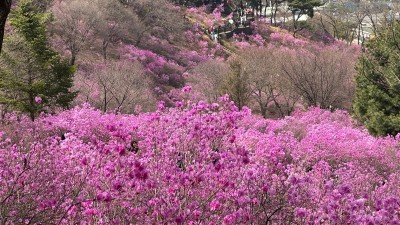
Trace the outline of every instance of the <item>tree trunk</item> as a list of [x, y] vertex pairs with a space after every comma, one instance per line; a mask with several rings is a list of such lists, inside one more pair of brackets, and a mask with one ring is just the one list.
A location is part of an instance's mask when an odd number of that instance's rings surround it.
[[8, 15], [10, 12], [11, 5], [12, 1], [10, 0], [1, 0], [0, 3], [0, 53], [1, 53], [4, 36], [4, 31], [6, 22]]
[[75, 65], [76, 57], [76, 53], [73, 53], [71, 54], [70, 65]]
[[270, 20], [270, 24], [273, 25], [273, 21], [274, 15], [273, 11], [274, 5], [275, 5], [276, 8], [276, 6], [277, 5], [273, 4], [271, 4], [271, 11]]
[[34, 121], [35, 120], [35, 116], [34, 112], [30, 111], [32, 112], [29, 113], [31, 121]]
[[278, 8], [278, 2], [279, 1], [275, 0], [275, 9], [273, 10], [275, 10], [273, 14], [274, 24], [274, 26], [277, 26], [276, 17], [277, 12]]
[[105, 40], [103, 40], [102, 49], [104, 62], [108, 61], [107, 60], [107, 50], [109, 42]]
[[103, 112], [107, 112], [107, 103], [108, 105], [107, 96], [107, 91], [105, 87], [104, 88], [104, 99]]
[[292, 12], [293, 18], [293, 22], [294, 32], [297, 28], [296, 23], [297, 22], [295, 16], [296, 18], [295, 13], [296, 12]]
[[266, 118], [267, 114], [266, 116], [267, 112], [267, 109], [265, 105], [261, 102], [258, 104], [260, 104], [260, 108], [261, 114], [263, 117], [264, 118]]

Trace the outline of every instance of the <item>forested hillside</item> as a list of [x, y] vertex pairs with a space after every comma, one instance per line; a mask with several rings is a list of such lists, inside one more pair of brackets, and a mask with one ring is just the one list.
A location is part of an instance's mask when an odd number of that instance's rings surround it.
[[[177, 2], [165, 0], [149, 1], [145, 0], [124, 2], [103, 0], [89, 1], [49, 1], [32, 1], [41, 17], [47, 47], [57, 51], [60, 55], [74, 70], [73, 87], [68, 90], [77, 94], [69, 106], [74, 106], [86, 102], [105, 112], [137, 113], [143, 111], [153, 111], [156, 102], [162, 100], [169, 106], [173, 106], [175, 101], [181, 99], [178, 89], [190, 84], [194, 90], [191, 97], [212, 102], [224, 94], [229, 94], [239, 107], [246, 105], [264, 117], [282, 117], [289, 114], [297, 107], [318, 106], [322, 108], [350, 110], [354, 94], [355, 61], [361, 52], [358, 46], [335, 40], [326, 28], [309, 21], [307, 26], [301, 21], [295, 21], [295, 28], [291, 28], [290, 21], [283, 25], [284, 29], [273, 26], [258, 11], [262, 9], [260, 3], [241, 1], [217, 2]], [[17, 18], [11, 12], [5, 46], [3, 65], [15, 67], [9, 60], [20, 55], [6, 55], [12, 48], [10, 42], [20, 35], [17, 23], [23, 22], [24, 18]], [[22, 109], [36, 116], [41, 112], [55, 112], [54, 104], [49, 104], [45, 107], [34, 106], [32, 99], [37, 95], [43, 99], [42, 103], [50, 103], [43, 92], [37, 91], [31, 94], [29, 107], [34, 109]], [[2, 105], [5, 111], [21, 109], [14, 100]], [[311, 15], [312, 9], [295, 2], [288, 2], [296, 7]], [[29, 58], [30, 63], [22, 63], [30, 68], [36, 63]], [[270, 16], [280, 15], [276, 12]]]
[[0, 224], [244, 224], [400, 224], [400, 139], [400, 89], [399, 51], [400, 29], [397, 3], [341, 1], [297, 0], [248, 1], [242, 0], [4, 0], [0, 2], [0, 28], [5, 27], [0, 59]]

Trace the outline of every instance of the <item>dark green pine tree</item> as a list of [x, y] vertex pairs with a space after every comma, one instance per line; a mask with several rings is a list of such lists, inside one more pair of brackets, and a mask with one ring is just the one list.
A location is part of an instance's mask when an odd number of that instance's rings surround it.
[[29, 114], [30, 118], [34, 120], [38, 113], [58, 107], [67, 108], [75, 97], [76, 93], [70, 92], [73, 82], [74, 67], [69, 65], [67, 60], [63, 59], [49, 46], [46, 34], [46, 24], [51, 20], [51, 14], [41, 12], [32, 2], [32, 0], [21, 0], [18, 4], [17, 8], [11, 12], [10, 23], [13, 28], [13, 32], [5, 40], [3, 52], [0, 58], [0, 102], [3, 106]]
[[366, 45], [367, 52], [360, 57], [356, 67], [357, 71], [356, 84], [356, 95], [353, 106], [355, 115], [368, 129], [370, 133], [377, 136], [390, 135], [397, 135], [400, 131], [400, 23], [397, 22], [378, 34], [375, 39], [369, 41]]
[[314, 15], [314, 8], [317, 7], [324, 5], [322, 4], [324, 3], [320, 0], [287, 0], [289, 9], [290, 10], [292, 11], [293, 19], [293, 25], [296, 33], [296, 29], [298, 29], [298, 21], [302, 15], [307, 15], [312, 18]]
[[249, 86], [249, 78], [248, 74], [244, 71], [241, 63], [237, 60], [233, 60], [230, 64], [230, 71], [224, 78], [223, 83], [221, 87], [222, 94], [228, 94], [231, 100], [233, 100], [238, 108], [241, 109], [248, 104], [252, 93]]

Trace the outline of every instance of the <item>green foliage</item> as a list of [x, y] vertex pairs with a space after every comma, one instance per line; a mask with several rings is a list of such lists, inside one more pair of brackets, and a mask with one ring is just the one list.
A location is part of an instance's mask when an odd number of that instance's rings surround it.
[[356, 117], [363, 122], [372, 135], [387, 135], [385, 134], [395, 135], [400, 132], [400, 46], [400, 23], [396, 23], [382, 32], [374, 39], [368, 42], [366, 46], [368, 50], [366, 54], [360, 58], [356, 68], [358, 73], [356, 79], [357, 84], [356, 91], [356, 97], [353, 105]]
[[298, 11], [299, 11], [301, 15], [306, 14], [310, 17], [313, 17], [314, 13], [314, 12], [313, 8], [316, 7], [323, 5], [321, 0], [288, 0], [288, 5], [291, 9], [293, 12]]
[[295, 21], [291, 20], [287, 22], [287, 25], [290, 26], [296, 27], [297, 30], [301, 30], [306, 29], [310, 31], [311, 32], [315, 32], [315, 28], [311, 22], [307, 20], [308, 21]]
[[306, 28], [304, 23], [300, 23], [298, 22], [299, 18], [303, 15], [308, 15], [311, 19], [314, 15], [314, 7], [322, 6], [322, 2], [319, 0], [288, 0], [288, 6], [291, 11], [292, 11], [293, 17], [293, 23], [294, 31], [295, 33], [297, 29], [302, 29]]
[[[46, 24], [51, 18], [51, 14], [41, 13], [40, 11], [31, 0], [21, 0], [16, 8], [11, 14], [10, 22], [15, 31], [5, 40], [5, 48], [0, 60], [0, 104], [29, 114], [32, 120], [42, 111], [56, 107], [60, 107], [67, 108], [76, 95], [76, 93], [72, 93], [68, 90], [72, 87], [75, 68], [69, 65], [67, 61], [63, 59], [52, 49], [48, 45], [46, 34]], [[42, 98], [41, 102], [35, 101], [37, 97]]]
[[240, 109], [248, 103], [251, 95], [251, 91], [249, 85], [249, 78], [248, 74], [244, 71], [240, 62], [236, 60], [233, 60], [230, 65], [230, 72], [225, 76], [223, 81], [222, 90], [224, 94], [228, 94], [230, 97]]
[[353, 39], [353, 35], [352, 37], [353, 31], [357, 28], [357, 24], [355, 22], [347, 21], [341, 21], [339, 20], [336, 27], [337, 31], [336, 36], [338, 39], [345, 40], [349, 42], [351, 42]]

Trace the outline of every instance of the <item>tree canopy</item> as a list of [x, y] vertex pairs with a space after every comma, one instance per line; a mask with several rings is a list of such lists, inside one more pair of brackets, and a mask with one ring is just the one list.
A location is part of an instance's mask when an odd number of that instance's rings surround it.
[[50, 14], [40, 12], [38, 8], [33, 4], [31, 0], [21, 0], [16, 9], [11, 12], [11, 18], [10, 23], [14, 30], [10, 36], [5, 39], [5, 46], [4, 51], [0, 58], [0, 104], [6, 107], [10, 107], [29, 114], [32, 120], [36, 117], [38, 113], [52, 107], [58, 106], [66, 108], [73, 99], [76, 94], [69, 91], [72, 86], [74, 67], [69, 65], [67, 61], [62, 59], [53, 49], [49, 47], [46, 35], [46, 25], [51, 16]]
[[288, 6], [291, 11], [292, 11], [293, 16], [293, 20], [294, 30], [298, 29], [298, 21], [302, 15], [307, 15], [312, 18], [314, 15], [314, 7], [318, 7], [324, 4], [319, 0], [288, 0]]
[[400, 23], [397, 22], [385, 30], [374, 39], [368, 42], [366, 46], [367, 52], [359, 60], [357, 67], [358, 74], [356, 80], [356, 96], [354, 104], [355, 115], [361, 120], [372, 134], [377, 135], [387, 135], [385, 134], [395, 135], [400, 132], [400, 64], [398, 63], [400, 60]]

